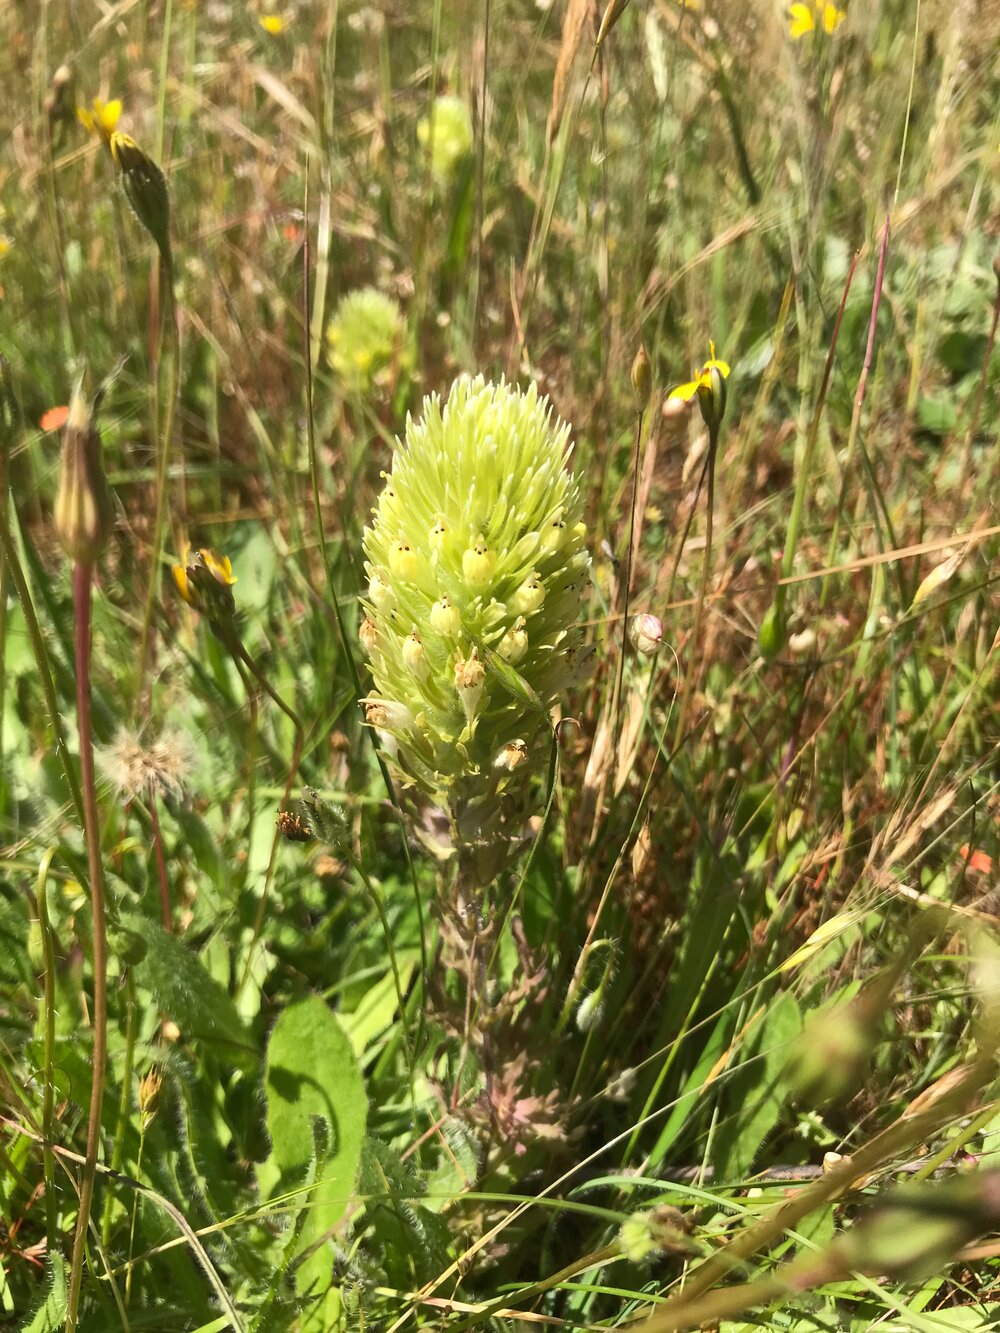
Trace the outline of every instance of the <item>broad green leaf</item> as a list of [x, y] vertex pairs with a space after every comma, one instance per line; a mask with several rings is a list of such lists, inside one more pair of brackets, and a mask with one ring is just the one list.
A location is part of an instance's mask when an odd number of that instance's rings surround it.
[[[278, 1176], [271, 1194], [292, 1189], [309, 1176], [316, 1183], [303, 1200], [304, 1216], [297, 1244], [298, 1253], [311, 1247], [340, 1222], [355, 1192], [367, 1118], [367, 1096], [351, 1043], [326, 1003], [316, 997], [297, 1003], [283, 1013], [276, 1024], [269, 1043], [266, 1074], [267, 1124], [272, 1144], [271, 1172], [262, 1172], [262, 1181]], [[298, 1293], [320, 1298], [303, 1317], [301, 1328], [317, 1332], [335, 1326], [330, 1321], [339, 1318], [339, 1292], [331, 1288], [333, 1256], [329, 1245], [321, 1245], [295, 1270]]]

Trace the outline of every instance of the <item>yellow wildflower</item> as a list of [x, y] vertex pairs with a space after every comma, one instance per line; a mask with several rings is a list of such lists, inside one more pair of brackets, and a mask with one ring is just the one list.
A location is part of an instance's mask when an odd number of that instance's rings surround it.
[[91, 133], [97, 134], [106, 144], [110, 144], [111, 136], [118, 124], [122, 110], [122, 100], [117, 98], [107, 102], [95, 97], [89, 110], [82, 107], [77, 107], [77, 117], [81, 124]]
[[208, 548], [202, 548], [194, 552], [184, 549], [180, 562], [172, 566], [173, 579], [181, 597], [192, 609], [206, 615], [212, 628], [231, 622], [235, 614], [235, 602], [232, 589], [237, 580], [233, 574], [230, 560], [227, 556], [220, 557]]
[[827, 35], [832, 35], [846, 18], [846, 13], [828, 0], [813, 0], [812, 4], [798, 2], [790, 5], [788, 10], [789, 34], [794, 41], [821, 27]]
[[689, 402], [697, 397], [702, 417], [712, 434], [717, 432], [724, 414], [726, 402], [726, 391], [725, 382], [730, 373], [729, 363], [716, 358], [714, 341], [709, 340], [710, 356], [692, 381], [678, 385], [668, 395], [668, 399]]
[[260, 17], [259, 22], [259, 26], [270, 35], [277, 35], [281, 33], [285, 26], [285, 20], [278, 15], [272, 14], [265, 14]]
[[714, 342], [709, 341], [710, 358], [706, 361], [694, 380], [679, 385], [672, 389], [668, 397], [672, 400], [691, 401], [704, 389], [710, 391], [712, 386], [712, 371], [714, 367], [724, 379], [729, 377], [730, 371], [729, 363], [716, 359]]

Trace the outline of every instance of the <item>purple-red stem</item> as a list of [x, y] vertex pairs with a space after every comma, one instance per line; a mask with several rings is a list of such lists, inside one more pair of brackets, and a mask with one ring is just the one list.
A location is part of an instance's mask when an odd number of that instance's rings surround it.
[[155, 792], [151, 797], [149, 811], [153, 834], [155, 856], [159, 882], [162, 923], [166, 931], [172, 932], [172, 912], [161, 828], [156, 805]]
[[87, 1130], [86, 1147], [73, 1249], [66, 1321], [67, 1333], [76, 1328], [87, 1233], [91, 1214], [98, 1156], [107, 1056], [107, 944], [103, 865], [100, 850], [100, 833], [95, 781], [91, 716], [90, 665], [91, 647], [91, 596], [93, 565], [76, 561], [72, 577], [75, 617], [76, 703], [85, 833], [92, 914], [93, 999], [92, 1014], [93, 1037], [91, 1094]]

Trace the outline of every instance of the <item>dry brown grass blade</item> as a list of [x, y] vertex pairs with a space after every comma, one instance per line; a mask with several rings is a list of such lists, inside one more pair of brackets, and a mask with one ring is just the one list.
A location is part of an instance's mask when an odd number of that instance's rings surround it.
[[591, 0], [568, 0], [563, 26], [561, 42], [554, 75], [552, 99], [546, 127], [547, 142], [550, 147], [559, 131], [565, 109], [571, 74], [579, 49], [584, 25], [590, 5]]
[[601, 21], [595, 45], [595, 50], [600, 48], [603, 42], [624, 12], [630, 0], [609, 0]]

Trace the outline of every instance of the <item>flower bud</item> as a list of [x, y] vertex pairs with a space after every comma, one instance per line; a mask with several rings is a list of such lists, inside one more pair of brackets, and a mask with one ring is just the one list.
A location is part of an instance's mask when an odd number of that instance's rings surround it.
[[698, 389], [698, 401], [702, 417], [711, 434], [716, 434], [724, 416], [727, 398], [726, 378], [717, 365], [711, 364], [703, 376], [703, 380]]
[[114, 502], [103, 468], [101, 443], [91, 410], [78, 385], [73, 394], [63, 436], [58, 487], [54, 511], [55, 528], [63, 548], [70, 559], [79, 564], [93, 564], [103, 551], [114, 527]]
[[154, 1067], [140, 1080], [138, 1092], [138, 1099], [141, 1127], [144, 1132], [156, 1116], [162, 1083], [162, 1077], [158, 1070]]
[[662, 645], [662, 623], [656, 616], [649, 614], [641, 614], [634, 617], [629, 628], [629, 640], [638, 652], [644, 656], [655, 656], [659, 651]]
[[109, 146], [113, 160], [119, 171], [125, 193], [134, 214], [149, 233], [164, 256], [169, 255], [169, 197], [164, 176], [158, 165], [150, 159], [129, 135], [116, 131], [110, 134]]
[[641, 341], [631, 367], [631, 383], [636, 407], [639, 412], [643, 412], [649, 401], [651, 393], [651, 369], [649, 359], [644, 345]]

